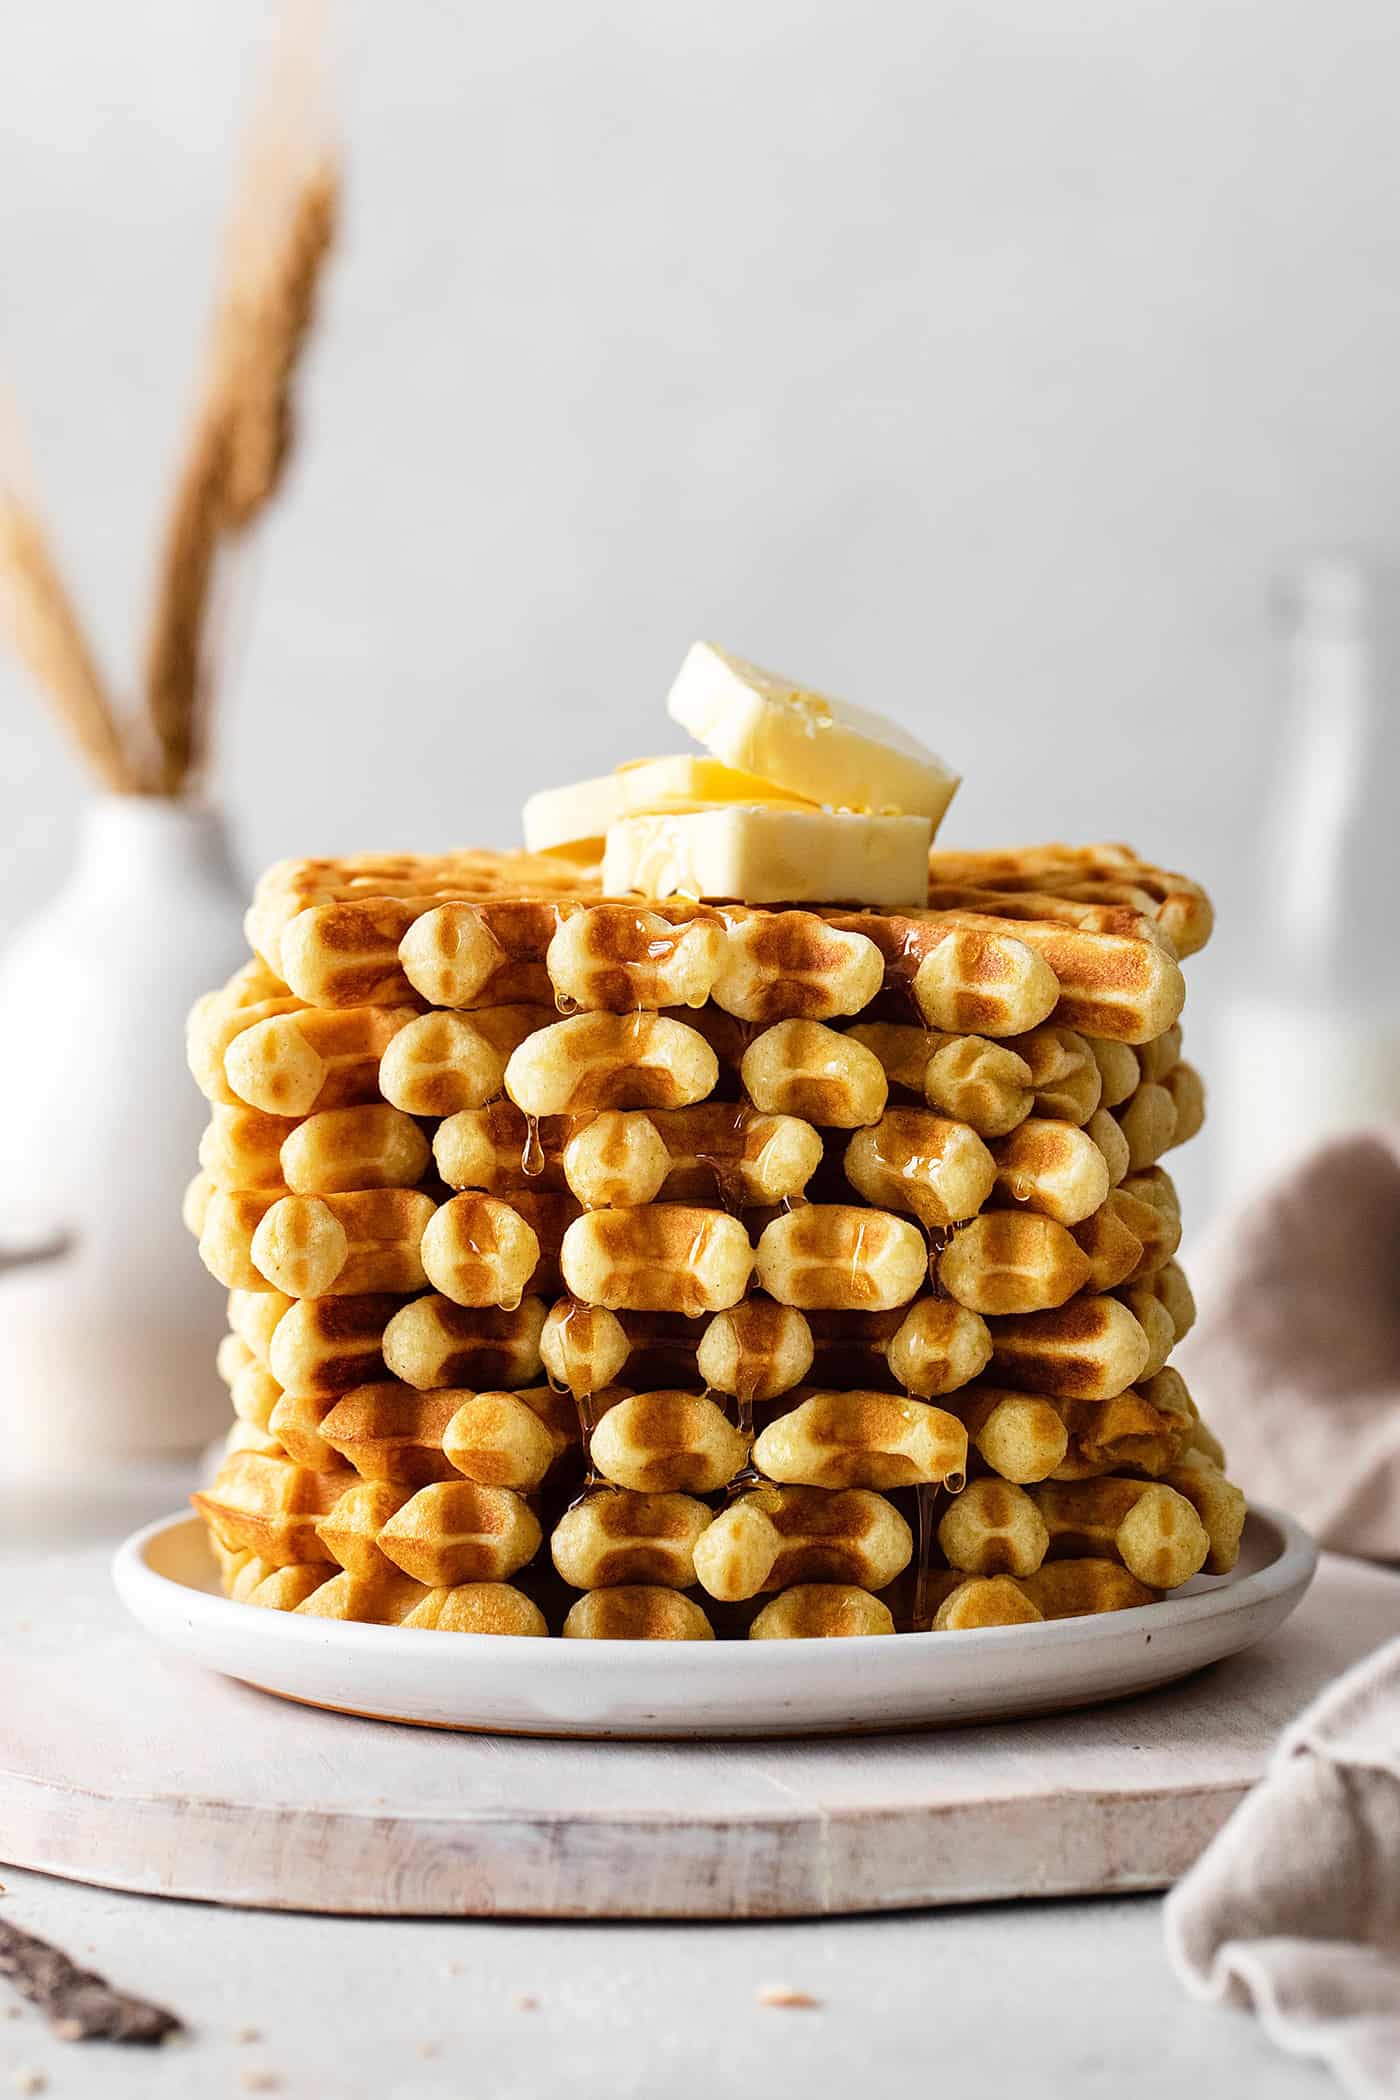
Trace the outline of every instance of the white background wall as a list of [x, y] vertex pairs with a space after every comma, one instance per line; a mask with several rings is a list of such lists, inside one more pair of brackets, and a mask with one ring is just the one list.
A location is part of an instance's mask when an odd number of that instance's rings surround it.
[[[360, 0], [342, 10], [350, 220], [305, 398], [305, 446], [285, 503], [265, 534], [223, 716], [217, 783], [235, 814], [248, 870], [283, 852], [513, 840], [526, 790], [672, 744], [659, 704], [685, 644], [701, 633], [904, 716], [967, 772], [949, 840], [1127, 836], [1214, 886], [1226, 926], [1194, 978], [1203, 1015], [1248, 954], [1250, 847], [1280, 696], [1265, 599], [1270, 570], [1300, 543], [1400, 541], [1400, 130], [1400, 7], [1370, 0], [515, 0], [508, 6]], [[0, 360], [24, 405], [46, 502], [109, 659], [127, 678], [136, 661], [159, 502], [205, 312], [217, 222], [265, 9], [216, 0], [14, 0], [0, 27]], [[80, 790], [74, 767], [15, 674], [0, 666], [0, 935], [54, 884], [65, 862]]]

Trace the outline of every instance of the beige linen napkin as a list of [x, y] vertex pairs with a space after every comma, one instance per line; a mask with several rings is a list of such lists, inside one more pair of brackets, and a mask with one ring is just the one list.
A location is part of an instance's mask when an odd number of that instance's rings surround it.
[[1282, 1736], [1265, 1777], [1166, 1901], [1166, 1929], [1172, 1962], [1193, 1994], [1214, 2002], [1253, 2007], [1273, 2040], [1293, 2052], [1320, 2057], [1357, 2100], [1395, 2100], [1400, 2094], [1400, 1643], [1397, 1638], [1348, 1672], [1318, 1698]]
[[[1202, 1301], [1199, 1324], [1176, 1356], [1195, 1398], [1227, 1449], [1230, 1472], [1252, 1498], [1276, 1502], [1303, 1519], [1322, 1544], [1338, 1551], [1400, 1561], [1400, 1131], [1382, 1128], [1331, 1141], [1209, 1235], [1187, 1263]], [[1327, 2062], [1348, 2091], [1364, 2100], [1400, 2100], [1400, 1643], [1398, 1637], [1339, 1679], [1283, 1734], [1264, 1778], [1167, 1901], [1170, 1956], [1189, 1989], [1207, 2000], [1252, 2007], [1277, 2043]]]
[[1253, 1499], [1274, 1502], [1300, 1518], [1324, 1547], [1375, 1558], [1400, 1560], [1400, 1129], [1380, 1129], [1333, 1140], [1199, 1242], [1186, 1263], [1201, 1306], [1197, 1327], [1173, 1356], [1206, 1419], [1227, 1448], [1230, 1474]]

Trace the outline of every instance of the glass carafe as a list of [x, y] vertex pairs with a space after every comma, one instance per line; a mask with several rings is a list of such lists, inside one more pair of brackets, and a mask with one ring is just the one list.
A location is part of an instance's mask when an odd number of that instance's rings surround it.
[[1370, 560], [1338, 555], [1308, 559], [1278, 591], [1278, 607], [1290, 689], [1265, 816], [1257, 901], [1246, 935], [1239, 986], [1224, 1015], [1216, 1130], [1223, 1201], [1238, 1201], [1330, 1134], [1382, 1120], [1400, 1121], [1400, 574]]

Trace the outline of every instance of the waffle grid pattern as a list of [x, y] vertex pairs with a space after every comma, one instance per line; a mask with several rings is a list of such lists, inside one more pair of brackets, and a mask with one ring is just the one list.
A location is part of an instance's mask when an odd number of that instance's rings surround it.
[[211, 1109], [186, 1213], [207, 1267], [228, 1290], [230, 1330], [219, 1355], [236, 1416], [221, 1469], [199, 1500], [232, 1596], [275, 1609], [444, 1629], [611, 1638], [795, 1637], [1031, 1621], [1146, 1602], [1195, 1574], [1232, 1566], [1245, 1509], [1169, 1355], [1193, 1317], [1166, 1154], [1201, 1127], [1203, 1086], [1181, 1051], [1182, 960], [1209, 937], [1211, 908], [1199, 888], [1116, 847], [932, 855], [926, 913], [787, 910], [600, 897], [594, 873], [557, 859], [485, 854], [282, 863], [260, 881], [247, 922], [255, 958], [190, 1016], [190, 1065]]

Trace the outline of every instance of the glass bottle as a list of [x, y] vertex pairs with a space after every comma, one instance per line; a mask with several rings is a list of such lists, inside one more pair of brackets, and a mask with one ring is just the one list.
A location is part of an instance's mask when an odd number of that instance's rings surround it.
[[1331, 1134], [1383, 1120], [1400, 1121], [1400, 574], [1358, 557], [1331, 554], [1304, 561], [1278, 594], [1292, 690], [1263, 830], [1258, 906], [1247, 934], [1249, 960], [1223, 1018], [1218, 1111], [1213, 1118], [1223, 1201], [1238, 1201]]

